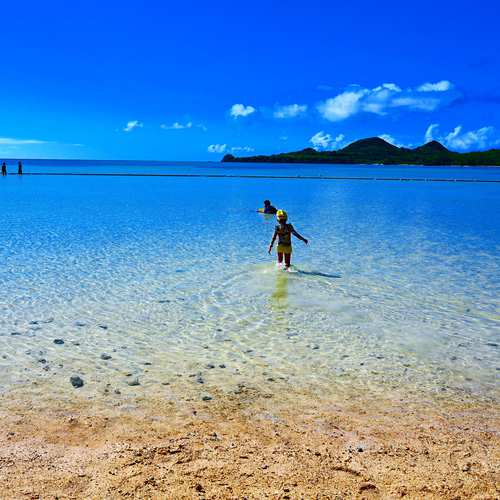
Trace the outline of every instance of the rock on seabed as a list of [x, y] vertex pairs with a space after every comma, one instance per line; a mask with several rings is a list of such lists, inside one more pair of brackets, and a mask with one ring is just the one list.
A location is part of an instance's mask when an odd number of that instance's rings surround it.
[[79, 376], [74, 375], [76, 376], [70, 376], [70, 381], [73, 387], [78, 388], [79, 388], [83, 387], [84, 383], [83, 379]]

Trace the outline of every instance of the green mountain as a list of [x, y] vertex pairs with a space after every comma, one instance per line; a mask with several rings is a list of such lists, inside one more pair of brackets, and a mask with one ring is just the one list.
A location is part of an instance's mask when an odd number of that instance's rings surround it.
[[432, 141], [413, 149], [395, 146], [380, 138], [374, 137], [356, 141], [337, 151], [317, 151], [312, 148], [307, 148], [300, 151], [270, 155], [264, 155], [244, 157], [236, 157], [228, 153], [223, 157], [222, 162], [252, 162], [275, 163], [320, 163], [343, 164], [405, 164], [428, 165], [469, 165], [500, 166], [500, 150], [494, 149], [487, 151], [464, 153], [458, 153], [449, 150], [437, 141]]
[[433, 140], [425, 144], [414, 149], [414, 151], [420, 152], [423, 153], [449, 153], [451, 152], [447, 148], [437, 141]]

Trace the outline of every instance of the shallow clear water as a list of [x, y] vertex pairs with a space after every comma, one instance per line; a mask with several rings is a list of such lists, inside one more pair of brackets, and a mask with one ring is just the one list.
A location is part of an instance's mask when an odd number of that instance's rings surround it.
[[[110, 161], [106, 160], [96, 161], [72, 160], [24, 160], [25, 173], [79, 173], [108, 174], [197, 175], [260, 176], [344, 177], [394, 179], [444, 179], [493, 181], [500, 182], [500, 167], [454, 167], [395, 165], [325, 165], [303, 164], [233, 163], [205, 162], [164, 162], [142, 161]], [[17, 162], [11, 161], [8, 166], [10, 172], [17, 172]]]
[[[165, 382], [193, 394], [236, 391], [244, 385], [268, 392], [288, 386], [321, 394], [364, 387], [375, 393], [397, 388], [416, 397], [435, 393], [474, 397], [498, 398], [500, 323], [500, 184], [486, 184], [221, 178], [75, 177], [11, 176], [0, 180], [0, 382], [1, 391], [49, 391], [72, 394], [69, 376], [79, 373], [85, 381], [84, 393], [97, 398], [114, 388], [133, 394], [159, 392]], [[298, 240], [294, 246], [295, 273], [279, 271], [266, 251], [275, 223], [254, 211], [265, 197], [287, 210], [296, 229], [311, 240], [307, 248]], [[131, 387], [126, 383], [137, 376], [141, 385]]]

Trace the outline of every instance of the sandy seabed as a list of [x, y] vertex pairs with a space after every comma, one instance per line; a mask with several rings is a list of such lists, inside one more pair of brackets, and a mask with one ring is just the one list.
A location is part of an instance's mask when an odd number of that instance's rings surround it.
[[79, 399], [71, 404], [54, 399], [38, 405], [1, 398], [0, 459], [0, 497], [40, 499], [65, 498], [272, 498], [278, 499], [317, 498], [345, 499], [350, 498], [464, 498], [491, 499], [500, 497], [500, 476], [499, 418], [494, 403], [420, 403], [398, 400], [323, 401], [303, 395], [280, 397], [242, 393], [237, 395], [220, 395], [209, 401], [168, 401], [143, 398], [107, 406]]

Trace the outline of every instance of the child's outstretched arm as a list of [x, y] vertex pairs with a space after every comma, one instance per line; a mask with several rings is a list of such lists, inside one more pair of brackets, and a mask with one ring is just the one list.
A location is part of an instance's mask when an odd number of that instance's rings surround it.
[[275, 229], [268, 251], [269, 255], [271, 253], [273, 246], [277, 236], [277, 230]]
[[303, 241], [306, 245], [308, 244], [308, 240], [302, 236], [293, 228], [292, 229], [292, 234], [296, 236], [299, 239]]

